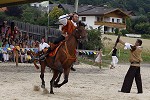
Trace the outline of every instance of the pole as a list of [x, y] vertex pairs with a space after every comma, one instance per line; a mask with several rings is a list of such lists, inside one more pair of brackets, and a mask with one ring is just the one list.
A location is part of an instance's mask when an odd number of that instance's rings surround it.
[[47, 4], [48, 9], [47, 12], [48, 16], [46, 17], [48, 17], [47, 30], [46, 32], [45, 30], [45, 37], [46, 41], [48, 41], [48, 37], [49, 29], [49, 9], [50, 11], [49, 6], [49, 0], [48, 1], [48, 6]]
[[75, 0], [75, 10], [76, 14], [78, 10], [78, 4], [79, 0]]
[[47, 11], [48, 15], [48, 28], [49, 26], [49, 9], [50, 11], [49, 6], [49, 0], [48, 2], [48, 7], [47, 5], [48, 9]]

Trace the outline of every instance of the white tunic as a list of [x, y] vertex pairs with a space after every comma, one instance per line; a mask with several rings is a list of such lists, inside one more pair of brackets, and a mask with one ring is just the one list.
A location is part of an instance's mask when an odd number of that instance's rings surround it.
[[40, 43], [39, 47], [39, 51], [41, 51], [45, 48], [51, 47], [48, 45], [50, 44], [48, 44], [44, 42], [45, 43]]

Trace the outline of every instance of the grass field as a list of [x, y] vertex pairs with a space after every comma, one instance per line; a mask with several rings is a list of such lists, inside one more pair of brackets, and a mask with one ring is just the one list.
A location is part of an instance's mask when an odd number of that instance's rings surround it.
[[[112, 60], [111, 55], [108, 55], [109, 53], [112, 49], [115, 43], [117, 36], [113, 35], [102, 35], [103, 45], [104, 43], [103, 54], [107, 56], [103, 56], [102, 58], [103, 62], [102, 66], [104, 67], [108, 67], [106, 66], [110, 65], [111, 60], [111, 58]], [[143, 43], [142, 45], [143, 49], [142, 57], [143, 61], [142, 63], [150, 63], [150, 40], [144, 39], [142, 39]], [[118, 55], [119, 63], [129, 63], [129, 57], [130, 51], [128, 50], [124, 50], [124, 46], [120, 44], [117, 45], [118, 51]], [[78, 57], [78, 60], [81, 62], [92, 65], [99, 66], [99, 64], [95, 64], [94, 61], [95, 57], [96, 59], [96, 54], [94, 57], [90, 57], [90, 59], [85, 59], [82, 57]], [[121, 36], [121, 39], [126, 42], [133, 44], [134, 44], [137, 38], [133, 38], [125, 37]], [[103, 40], [103, 38], [108, 38], [105, 40]]]
[[[108, 40], [103, 41], [104, 45], [104, 54], [108, 54], [111, 50], [114, 45], [114, 44], [116, 40], [117, 36], [111, 35], [102, 35], [102, 38], [106, 37], [110, 39], [106, 39]], [[143, 49], [142, 57], [143, 59], [143, 63], [149, 63], [150, 59], [150, 40], [146, 39], [142, 39], [143, 43], [142, 45]], [[123, 63], [126, 62], [128, 62], [129, 54], [129, 50], [124, 50], [122, 45], [120, 44], [117, 45], [118, 51], [120, 51], [118, 55], [119, 57], [119, 61]], [[123, 37], [122, 35], [121, 38], [124, 42], [128, 42], [129, 43], [134, 44], [137, 38]], [[112, 59], [111, 58], [111, 56], [105, 56], [107, 57], [103, 57], [103, 59], [108, 60]]]

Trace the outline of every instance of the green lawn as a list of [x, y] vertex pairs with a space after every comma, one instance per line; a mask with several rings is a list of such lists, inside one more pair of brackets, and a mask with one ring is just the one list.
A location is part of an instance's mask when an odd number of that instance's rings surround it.
[[[111, 55], [108, 55], [108, 54], [111, 50], [114, 45], [115, 41], [117, 37], [118, 36], [108, 35], [103, 35], [102, 38], [105, 37], [107, 37], [113, 40], [109, 41], [104, 41], [104, 45], [105, 47], [103, 49], [103, 54], [107, 56], [103, 56], [102, 59], [103, 63], [102, 66], [106, 67], [110, 64], [111, 60]], [[150, 40], [145, 39], [141, 39], [143, 40], [143, 46], [142, 44], [143, 48], [142, 56], [143, 62], [141, 63], [150, 63], [150, 44], [149, 46]], [[119, 43], [117, 47], [118, 49], [118, 55], [119, 63], [129, 63], [129, 57], [130, 51], [128, 50], [124, 50], [122, 45], [120, 44]], [[94, 60], [96, 57], [97, 56], [86, 57], [86, 59], [81, 57], [80, 55], [78, 58], [80, 62], [86, 63], [92, 65], [94, 64]], [[136, 40], [136, 38], [122, 37], [121, 38], [121, 39], [130, 43], [134, 44], [134, 43]], [[94, 65], [98, 66], [100, 65], [96, 64]]]

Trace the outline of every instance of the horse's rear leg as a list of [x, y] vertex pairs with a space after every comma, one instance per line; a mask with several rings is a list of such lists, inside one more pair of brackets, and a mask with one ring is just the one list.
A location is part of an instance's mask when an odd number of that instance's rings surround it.
[[70, 70], [70, 68], [68, 68], [64, 70], [64, 80], [60, 85], [59, 83], [56, 87], [60, 88], [60, 87], [68, 82], [68, 78]]
[[54, 83], [54, 87], [57, 87], [58, 83], [60, 80], [60, 78], [62, 74], [62, 72], [60, 72], [55, 82]]
[[55, 80], [58, 76], [58, 71], [56, 70], [53, 71], [53, 76], [50, 82], [50, 94], [54, 94], [53, 89], [54, 84]]
[[40, 62], [41, 68], [41, 72], [40, 77], [42, 81], [42, 83], [41, 88], [45, 88], [45, 84], [44, 77], [45, 67], [46, 67], [44, 63], [45, 62]]
[[40, 77], [42, 81], [42, 83], [41, 88], [45, 88], [45, 84], [44, 77], [44, 73], [41, 73]]

